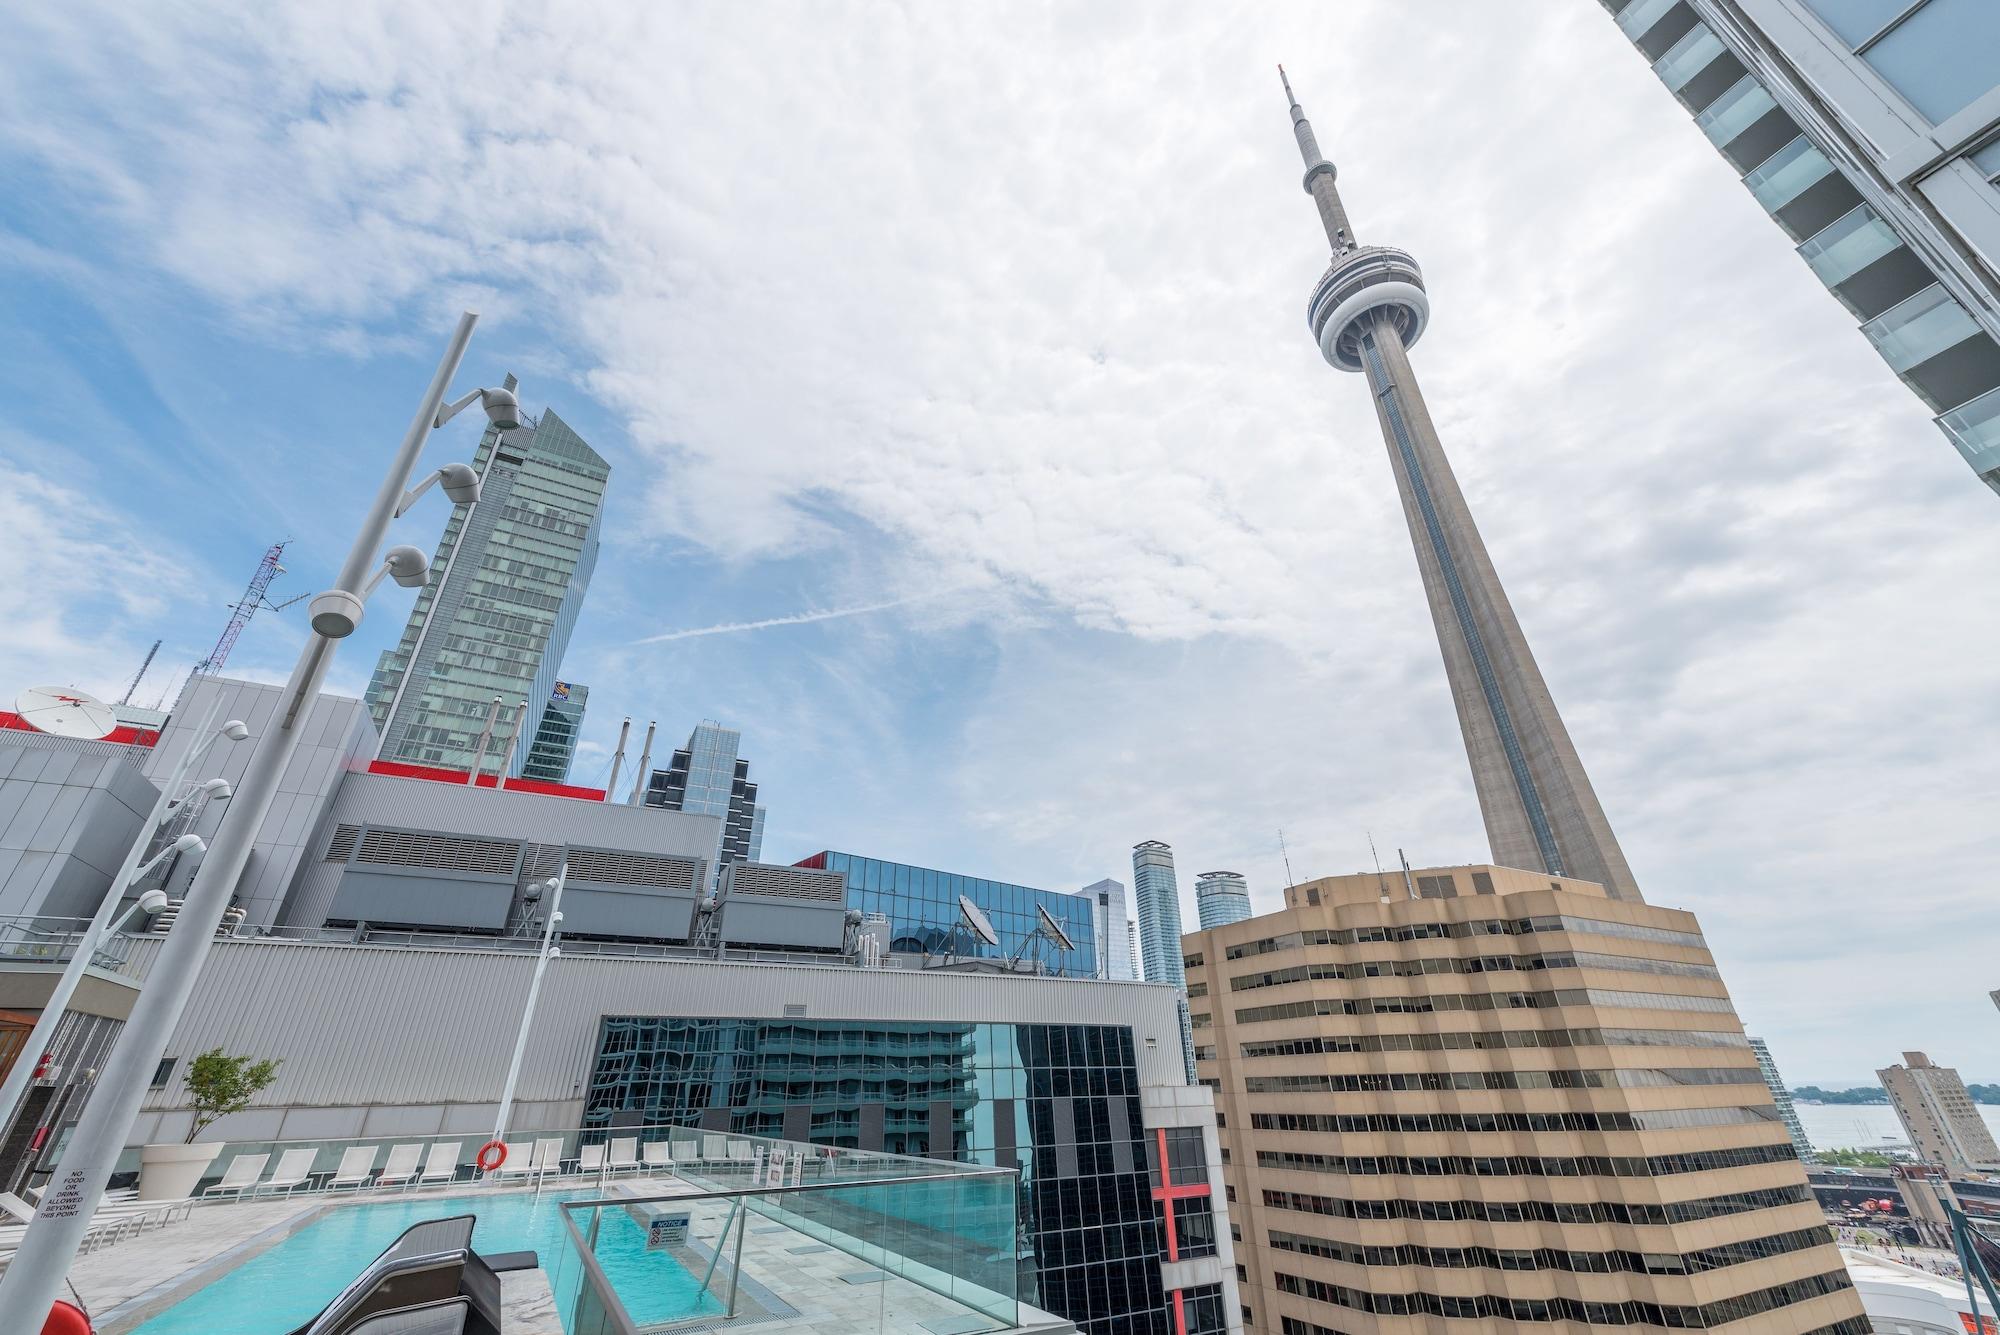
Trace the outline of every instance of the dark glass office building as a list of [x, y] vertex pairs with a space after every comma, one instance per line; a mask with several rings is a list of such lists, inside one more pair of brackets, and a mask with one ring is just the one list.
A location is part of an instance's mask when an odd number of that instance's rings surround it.
[[[795, 865], [843, 872], [848, 881], [847, 907], [886, 916], [892, 925], [892, 951], [939, 955], [949, 950], [964, 958], [1040, 960], [1051, 971], [1070, 977], [1095, 977], [1098, 949], [1094, 924], [1094, 900], [1085, 897], [878, 860], [825, 850]], [[1000, 944], [988, 945], [963, 928], [959, 900], [961, 894], [978, 907], [990, 921]], [[1073, 945], [1063, 950], [1044, 933], [1038, 941], [1038, 907], [1049, 912]]]
[[1202, 1129], [1144, 1128], [1133, 1030], [1124, 1025], [606, 1016], [586, 1101], [585, 1125], [670, 1124], [1018, 1168], [1021, 1172], [1020, 1257], [1023, 1299], [1074, 1321], [1091, 1335], [1198, 1335], [1227, 1329], [1220, 1287], [1169, 1292], [1163, 1287], [1162, 1262], [1216, 1254], [1216, 1233]]

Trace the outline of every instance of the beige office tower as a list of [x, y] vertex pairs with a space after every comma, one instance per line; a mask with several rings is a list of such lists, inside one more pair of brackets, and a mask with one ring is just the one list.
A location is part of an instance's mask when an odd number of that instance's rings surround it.
[[1969, 1173], [2000, 1171], [2000, 1149], [1955, 1069], [1935, 1066], [1921, 1050], [1904, 1052], [1904, 1064], [1880, 1069], [1877, 1073], [1920, 1159], [1942, 1166], [1950, 1177], [1963, 1177]]
[[1694, 917], [1683, 911], [1612, 899], [1595, 883], [1488, 865], [1324, 878], [1288, 888], [1285, 909], [1183, 938], [1200, 1078], [1215, 1089], [1242, 1295], [1253, 1330], [1279, 1335], [1721, 1327], [1751, 1335], [1866, 1335], [1870, 1328]]

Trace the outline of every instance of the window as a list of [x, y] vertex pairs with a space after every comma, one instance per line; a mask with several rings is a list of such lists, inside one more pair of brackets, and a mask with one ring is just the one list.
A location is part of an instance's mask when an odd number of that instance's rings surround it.
[[1993, 54], [2000, 49], [2000, 7], [1989, 0], [1928, 0], [1862, 50], [1863, 59], [1912, 106], [1935, 124], [1940, 124], [2000, 83], [2000, 67]]
[[1628, 37], [1636, 40], [1642, 37], [1678, 0], [1631, 0], [1616, 17], [1616, 22]]
[[1209, 1200], [1205, 1197], [1172, 1200], [1178, 1259], [1184, 1259], [1217, 1255], [1217, 1246], [1213, 1215]]
[[1896, 234], [1868, 205], [1862, 203], [1827, 225], [1798, 247], [1798, 252], [1827, 286], [1836, 286], [1901, 244]]
[[1807, 189], [1832, 172], [1832, 164], [1801, 134], [1744, 177], [1744, 182], [1762, 207], [1769, 212], [1775, 213], [1801, 195]]
[[152, 1077], [149, 1088], [158, 1089], [167, 1087], [179, 1058], [165, 1057], [160, 1060]]
[[1721, 148], [1729, 143], [1775, 107], [1775, 103], [1763, 86], [1752, 77], [1746, 76], [1717, 98], [1696, 119], [1697, 125], [1716, 147]]
[[1883, 358], [1898, 372], [1906, 371], [1978, 332], [1976, 322], [1936, 283], [1911, 296], [1861, 327]]

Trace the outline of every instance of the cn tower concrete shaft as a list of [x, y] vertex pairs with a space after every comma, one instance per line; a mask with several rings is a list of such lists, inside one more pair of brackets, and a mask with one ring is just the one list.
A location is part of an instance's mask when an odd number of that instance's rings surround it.
[[1495, 863], [1599, 882], [1616, 899], [1639, 901], [1639, 891], [1518, 623], [1439, 440], [1407, 355], [1429, 322], [1429, 303], [1415, 259], [1398, 249], [1357, 243], [1335, 185], [1335, 169], [1323, 157], [1286, 80], [1294, 131], [1306, 166], [1305, 189], [1315, 200], [1334, 258], [1315, 288], [1308, 309], [1309, 326], [1332, 366], [1366, 375], [1414, 546]]

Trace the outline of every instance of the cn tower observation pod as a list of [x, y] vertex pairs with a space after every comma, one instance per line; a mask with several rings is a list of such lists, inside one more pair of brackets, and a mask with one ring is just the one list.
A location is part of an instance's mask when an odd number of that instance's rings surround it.
[[1428, 323], [1429, 305], [1420, 268], [1408, 252], [1384, 246], [1360, 246], [1338, 253], [1315, 287], [1308, 304], [1308, 325], [1327, 362], [1338, 369], [1357, 373], [1363, 369], [1360, 346], [1361, 336], [1385, 316], [1393, 322], [1405, 347], [1414, 346]]

